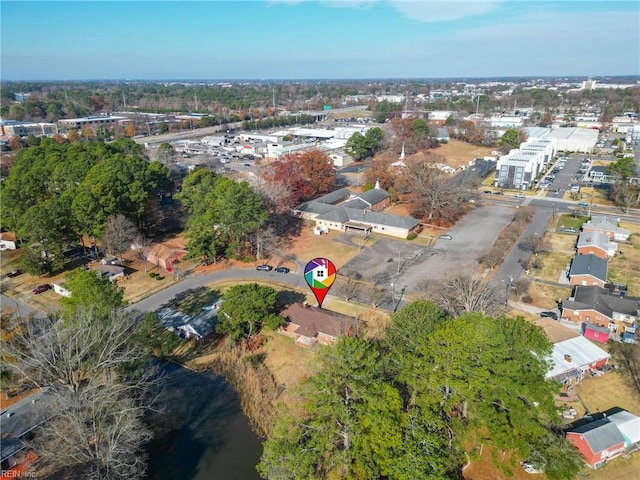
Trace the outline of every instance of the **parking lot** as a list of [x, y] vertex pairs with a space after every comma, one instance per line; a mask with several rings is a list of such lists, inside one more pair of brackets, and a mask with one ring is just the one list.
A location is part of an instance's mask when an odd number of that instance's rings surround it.
[[376, 278], [382, 285], [389, 286], [393, 282], [397, 291], [406, 286], [407, 293], [420, 291], [426, 282], [444, 280], [453, 275], [468, 272], [475, 272], [478, 267], [477, 258], [492, 246], [502, 229], [511, 222], [514, 212], [513, 207], [486, 202], [473, 209], [452, 228], [446, 232], [451, 235], [451, 239], [439, 239], [430, 247], [425, 247], [404, 241], [381, 237], [370, 247], [364, 249], [340, 270], [357, 272], [365, 279]]

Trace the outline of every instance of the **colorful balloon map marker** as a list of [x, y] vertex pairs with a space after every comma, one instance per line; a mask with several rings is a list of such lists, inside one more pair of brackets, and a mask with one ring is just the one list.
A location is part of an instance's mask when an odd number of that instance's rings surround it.
[[307, 263], [304, 272], [304, 276], [306, 281], [318, 302], [318, 307], [321, 308], [324, 299], [335, 280], [336, 276], [336, 269], [334, 264], [329, 260], [325, 258], [315, 258]]

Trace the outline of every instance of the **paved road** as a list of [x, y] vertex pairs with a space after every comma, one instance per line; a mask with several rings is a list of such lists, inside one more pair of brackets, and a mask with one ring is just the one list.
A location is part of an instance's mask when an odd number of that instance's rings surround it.
[[137, 310], [141, 312], [154, 311], [173, 297], [182, 292], [191, 289], [195, 289], [215, 282], [228, 281], [232, 281], [237, 279], [248, 280], [254, 280], [264, 282], [284, 283], [296, 288], [308, 288], [302, 275], [294, 272], [288, 274], [284, 274], [273, 272], [259, 272], [253, 269], [239, 269], [235, 268], [198, 275], [189, 276], [182, 281], [144, 299], [129, 307], [130, 310]]
[[19, 317], [28, 317], [32, 315], [38, 317], [45, 317], [47, 313], [37, 309], [33, 308], [33, 307], [11, 297], [1, 294], [0, 297], [0, 302], [3, 308], [8, 308], [15, 311]]

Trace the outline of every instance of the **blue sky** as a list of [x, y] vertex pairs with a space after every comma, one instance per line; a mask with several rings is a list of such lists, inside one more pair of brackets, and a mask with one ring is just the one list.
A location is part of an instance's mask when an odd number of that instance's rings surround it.
[[0, 1], [1, 51], [0, 80], [142, 79], [297, 79], [531, 76], [567, 76], [640, 75], [640, 2], [636, 0], [615, 1], [571, 0], [544, 1], [534, 0], [494, 1], [369, 0], [163, 1]]

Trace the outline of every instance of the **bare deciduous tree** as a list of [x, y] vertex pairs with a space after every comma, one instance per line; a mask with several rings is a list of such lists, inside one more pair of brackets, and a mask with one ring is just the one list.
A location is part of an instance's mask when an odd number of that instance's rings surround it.
[[120, 378], [119, 372], [125, 367], [142, 361], [144, 352], [141, 346], [132, 340], [132, 334], [136, 329], [136, 318], [121, 308], [111, 312], [106, 322], [97, 317], [89, 310], [82, 310], [62, 320], [52, 316], [44, 319], [32, 319], [15, 328], [2, 344], [2, 357], [25, 382], [33, 386], [50, 388], [55, 407], [54, 416], [42, 426], [33, 441], [44, 467], [62, 476], [62, 472], [72, 472], [75, 478], [107, 479], [120, 478], [135, 479], [143, 477], [146, 469], [143, 447], [152, 435], [142, 422], [144, 413], [151, 407], [153, 400], [150, 395], [156, 383], [151, 372], [138, 376], [133, 383]]
[[443, 309], [455, 315], [459, 315], [465, 312], [477, 312], [487, 315], [493, 315], [500, 312], [504, 304], [503, 299], [502, 287], [495, 283], [488, 283], [481, 278], [470, 274], [461, 274], [452, 277], [439, 288], [435, 296], [435, 302]]
[[384, 287], [377, 278], [371, 278], [367, 283], [365, 288], [363, 292], [367, 300], [373, 307], [377, 307], [383, 303], [384, 299], [390, 295], [388, 291]]
[[429, 222], [440, 223], [453, 220], [464, 211], [469, 197], [469, 179], [457, 180], [437, 167], [435, 163], [446, 163], [438, 156], [428, 155], [423, 158], [410, 161], [402, 171], [402, 175], [398, 180], [397, 185], [405, 191], [410, 193], [410, 201], [413, 214]]
[[123, 215], [119, 214], [111, 218], [107, 221], [103, 238], [107, 252], [118, 257], [124, 252], [129, 249], [134, 239], [138, 233], [138, 231], [134, 223]]
[[486, 252], [478, 257], [478, 262], [492, 270], [499, 264], [500, 264], [504, 257], [504, 250], [500, 248], [493, 247]]
[[360, 275], [355, 272], [348, 271], [339, 277], [340, 281], [338, 284], [340, 294], [344, 297], [346, 301], [349, 301], [355, 297], [363, 288], [362, 284], [359, 281]]

